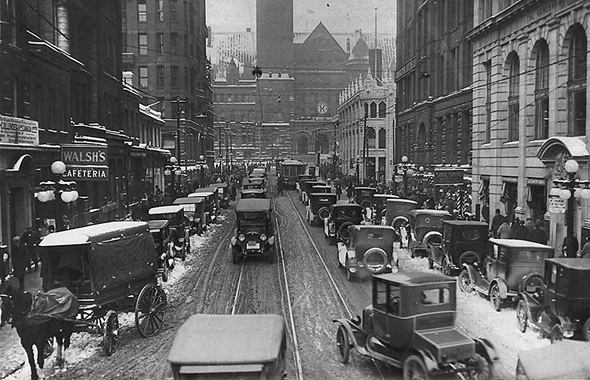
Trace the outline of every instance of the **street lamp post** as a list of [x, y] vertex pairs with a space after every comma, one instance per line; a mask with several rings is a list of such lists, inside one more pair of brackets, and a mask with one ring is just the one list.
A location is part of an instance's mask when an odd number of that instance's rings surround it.
[[412, 164], [408, 164], [408, 157], [405, 155], [401, 157], [401, 159], [402, 163], [398, 165], [397, 175], [402, 175], [403, 186], [404, 192], [404, 197], [408, 197], [408, 179], [413, 173]]
[[204, 183], [204, 174], [203, 172], [204, 170], [207, 166], [204, 160], [204, 156], [200, 154], [198, 163], [199, 167], [199, 187], [203, 188], [204, 186], [205, 188], [203, 181]]
[[176, 177], [178, 177], [178, 186], [180, 183], [181, 167], [177, 165], [178, 161], [176, 157], [172, 156], [169, 160], [170, 164], [165, 167], [164, 174], [166, 176], [170, 176], [171, 180], [170, 184], [171, 188], [171, 193], [170, 195], [176, 198], [178, 194], [177, 184], [176, 181]]
[[577, 252], [576, 245], [572, 243], [575, 238], [574, 233], [574, 221], [575, 199], [590, 199], [590, 195], [589, 182], [575, 179], [579, 166], [578, 162], [572, 159], [565, 162], [564, 168], [569, 178], [554, 180], [550, 195], [557, 196], [561, 199], [567, 201], [566, 224], [566, 250], [565, 255], [569, 258], [575, 258]]
[[[42, 203], [46, 203], [57, 199], [60, 200], [68, 206], [68, 212], [69, 210], [69, 203], [76, 201], [79, 196], [78, 192], [76, 189], [76, 181], [65, 181], [61, 179], [61, 177], [66, 170], [66, 166], [63, 162], [58, 160], [52, 163], [51, 168], [52, 173], [56, 176], [60, 176], [60, 180], [56, 182], [52, 181], [44, 181], [39, 183], [40, 190], [36, 194], [36, 199]], [[55, 221], [61, 220], [56, 216]], [[61, 226], [67, 228], [70, 226]], [[67, 215], [69, 221], [69, 215]]]

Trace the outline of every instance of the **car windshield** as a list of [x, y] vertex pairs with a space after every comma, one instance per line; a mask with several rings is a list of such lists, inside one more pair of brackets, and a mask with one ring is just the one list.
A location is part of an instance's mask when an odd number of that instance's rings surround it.
[[345, 217], [352, 217], [350, 218], [359, 217], [359, 214], [360, 216], [359, 210], [355, 209], [341, 209], [337, 211], [338, 216]]
[[545, 258], [548, 258], [548, 252], [544, 251], [540, 251], [523, 249], [519, 249], [518, 251], [513, 251], [512, 260], [514, 262], [523, 262], [542, 263]]
[[450, 293], [449, 289], [445, 287], [445, 288], [428, 289], [420, 291], [420, 303], [423, 305], [437, 305], [446, 304], [450, 302]]
[[266, 212], [262, 211], [254, 211], [250, 212], [243, 212], [239, 214], [238, 218], [238, 222], [240, 226], [256, 226], [265, 225], [267, 222], [267, 217]]

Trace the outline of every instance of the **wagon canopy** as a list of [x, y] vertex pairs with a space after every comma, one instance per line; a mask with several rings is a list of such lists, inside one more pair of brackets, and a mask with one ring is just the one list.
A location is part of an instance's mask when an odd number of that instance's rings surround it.
[[590, 378], [590, 363], [587, 361], [590, 354], [590, 342], [571, 341], [566, 339], [545, 347], [520, 352], [517, 357], [519, 357], [517, 371], [527, 379], [532, 380], [576, 379], [586, 379]]
[[88, 249], [91, 261], [93, 282], [97, 289], [105, 289], [129, 282], [130, 279], [141, 279], [154, 276], [157, 270], [157, 255], [147, 222], [127, 221], [117, 221], [104, 223], [53, 233], [46, 236], [39, 245], [49, 255], [61, 255], [60, 247], [80, 246], [80, 256]]

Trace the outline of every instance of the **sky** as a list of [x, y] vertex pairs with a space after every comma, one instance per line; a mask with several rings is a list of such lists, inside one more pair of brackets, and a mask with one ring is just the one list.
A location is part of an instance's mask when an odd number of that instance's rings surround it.
[[[377, 8], [377, 33], [390, 34], [395, 34], [395, 8], [397, 1], [393, 0], [336, 0], [328, 2], [319, 0], [294, 0], [294, 32], [311, 32], [320, 21], [333, 33], [349, 33], [359, 29], [366, 33], [373, 33], [375, 28], [375, 8]], [[206, 0], [207, 18], [206, 22], [212, 29], [213, 33], [226, 32], [239, 32], [251, 28], [256, 31], [256, 0]]]

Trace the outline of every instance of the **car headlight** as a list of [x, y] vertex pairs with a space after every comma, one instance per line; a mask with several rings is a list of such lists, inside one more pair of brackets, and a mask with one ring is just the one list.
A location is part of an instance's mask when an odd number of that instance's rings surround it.
[[261, 234], [260, 238], [262, 242], [266, 241], [267, 238], [265, 234]]
[[275, 237], [273, 236], [271, 236], [268, 240], [269, 245], [274, 245]]
[[194, 217], [192, 216], [190, 216], [189, 219], [190, 222], [193, 222], [194, 221]]
[[241, 234], [238, 236], [238, 240], [242, 242], [245, 241], [245, 235]]

